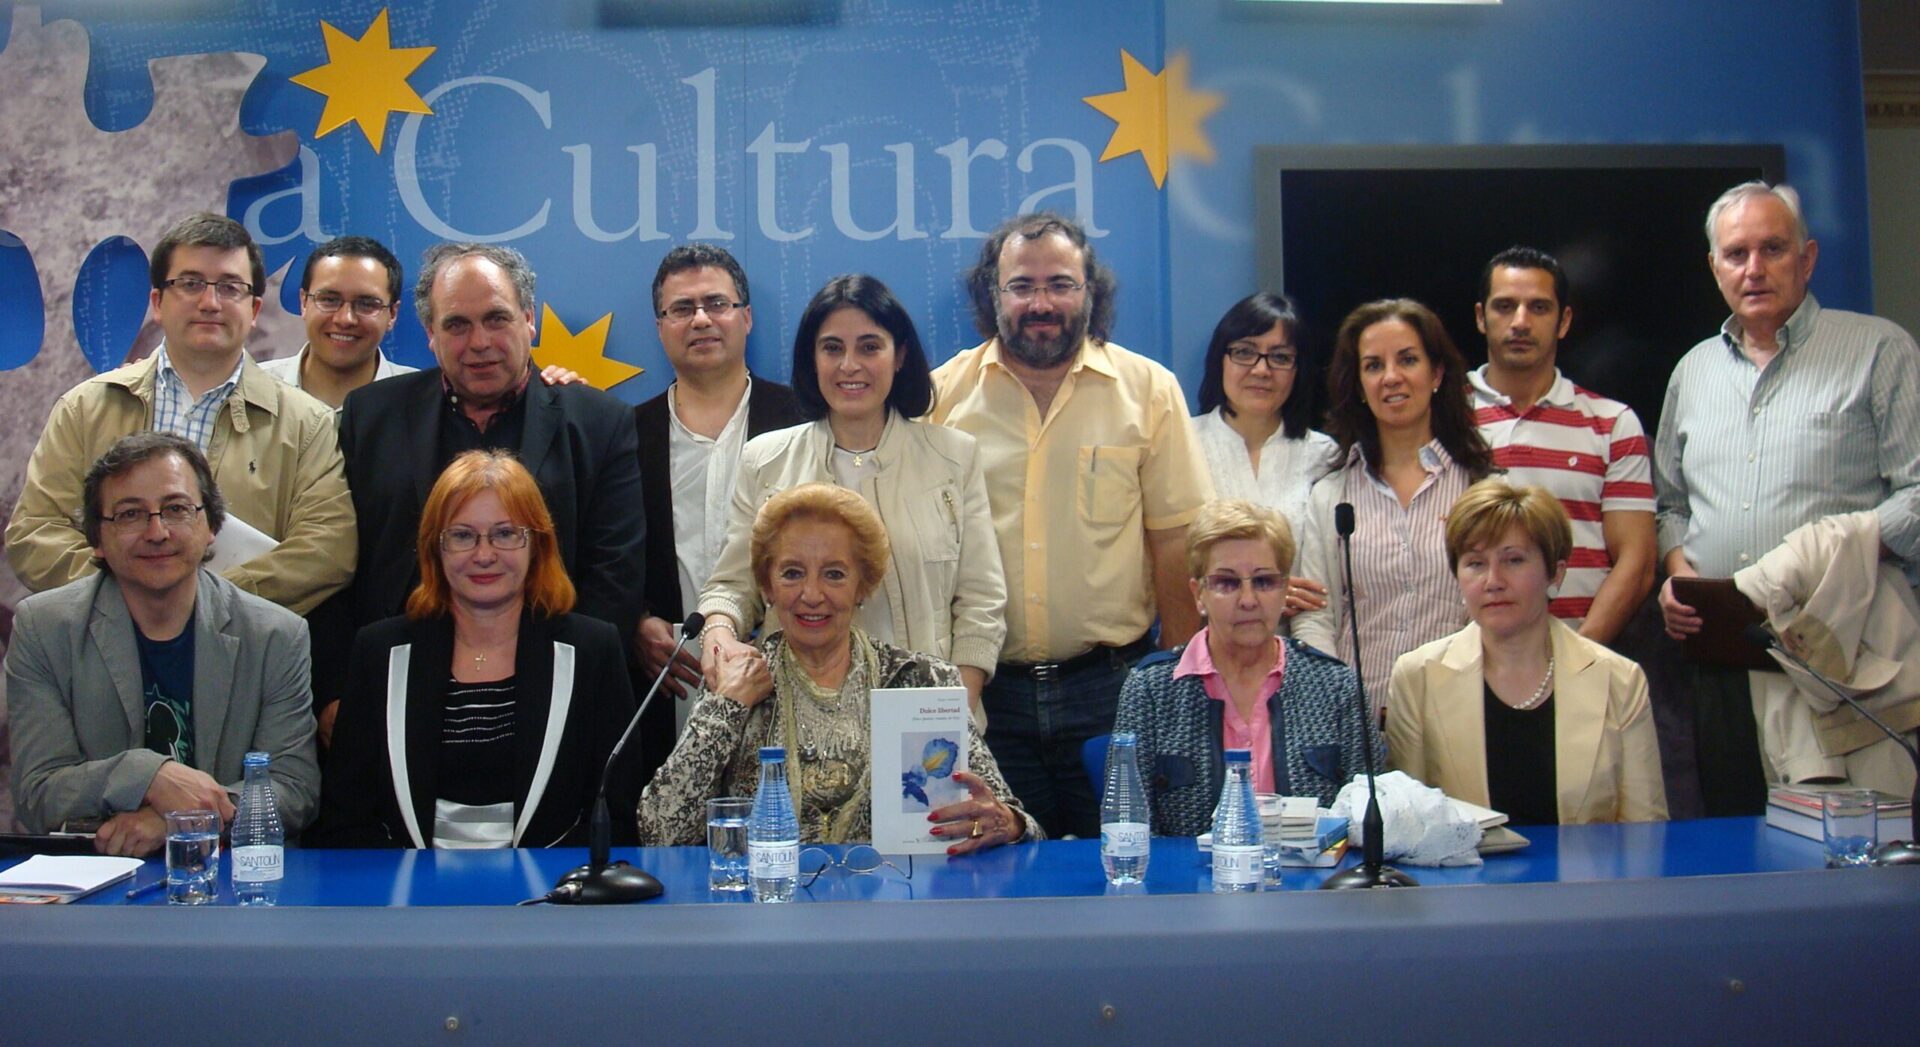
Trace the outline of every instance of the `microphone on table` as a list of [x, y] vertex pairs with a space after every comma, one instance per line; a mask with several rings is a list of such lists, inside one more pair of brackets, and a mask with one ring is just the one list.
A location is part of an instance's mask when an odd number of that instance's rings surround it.
[[590, 818], [589, 862], [563, 875], [545, 900], [559, 904], [622, 904], [655, 898], [663, 892], [663, 886], [655, 877], [623, 860], [609, 863], [611, 843], [611, 823], [607, 794], [613, 769], [651, 702], [660, 690], [671, 672], [673, 663], [689, 640], [697, 636], [704, 626], [704, 615], [696, 611], [688, 616], [681, 627], [680, 635], [662, 670], [646, 694], [622, 735], [612, 749], [604, 767]]
[[[1741, 631], [1750, 644], [1762, 649], [1777, 652], [1816, 679], [1847, 705], [1876, 726], [1906, 752], [1915, 765], [1916, 781], [1912, 807], [1909, 812], [1910, 821], [1920, 809], [1920, 754], [1913, 745], [1848, 694], [1833, 681], [1784, 645], [1763, 625], [1754, 622]], [[1910, 841], [1891, 841], [1875, 849], [1872, 862], [1877, 865], [1920, 864], [1920, 840]]]
[[1351, 631], [1353, 651], [1353, 668], [1358, 696], [1358, 714], [1362, 719], [1364, 768], [1369, 782], [1369, 799], [1363, 820], [1362, 863], [1332, 876], [1321, 884], [1321, 889], [1362, 889], [1418, 886], [1418, 882], [1412, 877], [1383, 863], [1383, 820], [1378, 801], [1376, 770], [1374, 764], [1373, 723], [1361, 669], [1359, 632], [1354, 602], [1354, 580], [1351, 541], [1355, 528], [1354, 508], [1350, 503], [1342, 502], [1334, 507], [1335, 530], [1343, 553], [1345, 581], [1345, 610]]

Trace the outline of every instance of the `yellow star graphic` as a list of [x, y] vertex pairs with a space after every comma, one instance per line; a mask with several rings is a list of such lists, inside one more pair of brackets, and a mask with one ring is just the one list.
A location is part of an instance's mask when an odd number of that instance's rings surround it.
[[1117, 123], [1100, 161], [1140, 152], [1157, 187], [1163, 187], [1171, 158], [1187, 154], [1211, 163], [1215, 154], [1201, 126], [1204, 120], [1226, 102], [1221, 93], [1194, 89], [1189, 84], [1189, 58], [1184, 52], [1172, 55], [1162, 73], [1154, 74], [1124, 49], [1121, 53], [1125, 90], [1086, 97], [1082, 100]]
[[350, 122], [357, 124], [376, 152], [381, 152], [387, 119], [390, 112], [430, 114], [431, 109], [405, 80], [435, 51], [435, 47], [391, 48], [387, 8], [382, 8], [363, 36], [357, 41], [324, 20], [320, 23], [330, 62], [292, 77], [291, 81], [327, 97], [315, 136], [322, 137]]
[[542, 368], [556, 364], [577, 372], [591, 385], [604, 391], [617, 384], [643, 373], [643, 369], [606, 357], [605, 352], [613, 314], [606, 314], [577, 333], [570, 332], [549, 305], [542, 304], [541, 341], [533, 347], [532, 354], [536, 365]]

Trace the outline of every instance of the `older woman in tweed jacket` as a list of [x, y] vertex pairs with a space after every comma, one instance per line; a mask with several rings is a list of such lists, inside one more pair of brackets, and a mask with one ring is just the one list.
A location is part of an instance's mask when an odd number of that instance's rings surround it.
[[1150, 796], [1154, 834], [1192, 836], [1207, 831], [1223, 779], [1223, 748], [1251, 748], [1257, 791], [1316, 797], [1324, 806], [1363, 764], [1363, 736], [1353, 672], [1334, 657], [1275, 632], [1283, 611], [1295, 544], [1286, 522], [1277, 512], [1242, 501], [1209, 502], [1188, 530], [1189, 586], [1207, 624], [1184, 649], [1148, 658], [1133, 670], [1122, 690], [1114, 729], [1137, 735], [1142, 778]]

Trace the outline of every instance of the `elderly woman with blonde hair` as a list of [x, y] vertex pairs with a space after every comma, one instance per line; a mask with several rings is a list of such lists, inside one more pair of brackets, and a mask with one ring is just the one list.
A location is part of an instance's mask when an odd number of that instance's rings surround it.
[[[873, 639], [855, 623], [856, 612], [883, 579], [891, 555], [887, 532], [874, 510], [854, 491], [824, 483], [806, 483], [777, 494], [761, 507], [751, 529], [750, 560], [754, 579], [780, 627], [749, 647], [719, 651], [713, 682], [701, 689], [681, 741], [639, 799], [638, 818], [642, 843], [661, 845], [694, 844], [705, 837], [704, 800], [723, 795], [750, 796], [758, 787], [760, 746], [783, 746], [786, 751], [802, 843], [865, 843], [871, 839], [869, 701], [874, 688], [960, 687], [961, 673], [948, 661]], [[1013, 797], [975, 725], [968, 723], [968, 772], [954, 772], [968, 798], [930, 811], [934, 835], [953, 840], [949, 855], [1040, 837], [1040, 828]]]
[[1582, 637], [1548, 613], [1549, 594], [1564, 575], [1572, 544], [1571, 522], [1559, 500], [1542, 488], [1516, 487], [1497, 477], [1476, 483], [1457, 500], [1446, 521], [1446, 549], [1472, 624], [1400, 656], [1392, 671], [1388, 741], [1391, 766], [1458, 798], [1504, 811], [1516, 825], [1665, 820], [1668, 815], [1646, 678], [1638, 664]]
[[1287, 521], [1278, 511], [1243, 501], [1207, 502], [1187, 531], [1187, 554], [1191, 591], [1205, 625], [1182, 650], [1147, 658], [1129, 674], [1119, 700], [1114, 730], [1135, 733], [1156, 834], [1194, 836], [1206, 831], [1224, 779], [1223, 749], [1250, 749], [1256, 791], [1313, 797], [1330, 804], [1340, 787], [1366, 764], [1355, 676], [1345, 664], [1292, 638], [1277, 636], [1295, 544]]

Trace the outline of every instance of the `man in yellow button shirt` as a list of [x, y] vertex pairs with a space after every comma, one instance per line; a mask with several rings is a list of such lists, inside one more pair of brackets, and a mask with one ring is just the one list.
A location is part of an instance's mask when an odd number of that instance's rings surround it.
[[1008, 585], [1008, 635], [996, 672], [983, 693], [990, 747], [1014, 791], [1050, 836], [1098, 834], [1099, 800], [1086, 777], [1079, 750], [1085, 739], [1111, 731], [1118, 692], [1132, 663], [1151, 649], [1148, 634], [1158, 609], [1163, 646], [1183, 644], [1199, 627], [1184, 568], [1186, 526], [1213, 491], [1178, 382], [1164, 366], [1107, 341], [1114, 313], [1112, 273], [1098, 262], [1081, 226], [1066, 217], [1045, 212], [1015, 217], [990, 235], [967, 279], [982, 345], [960, 352], [934, 373], [937, 395], [932, 421], [964, 430], [977, 438]]

